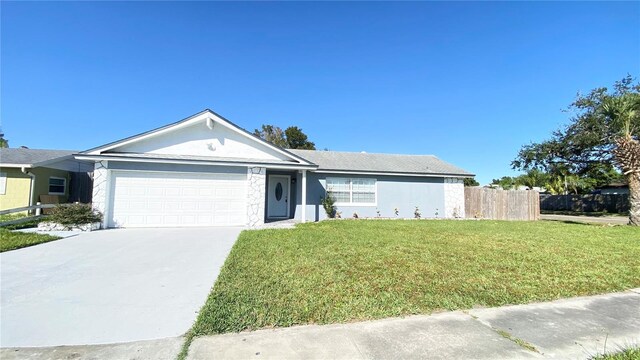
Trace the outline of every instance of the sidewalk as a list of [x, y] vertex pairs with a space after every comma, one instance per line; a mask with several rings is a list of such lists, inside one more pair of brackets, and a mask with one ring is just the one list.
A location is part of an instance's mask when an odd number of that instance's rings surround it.
[[442, 313], [429, 316], [414, 316], [356, 323], [319, 326], [313, 325], [196, 338], [191, 345], [188, 360], [220, 359], [396, 359], [417, 358], [440, 359], [585, 359], [604, 352], [610, 352], [633, 345], [640, 345], [640, 288], [621, 293], [566, 299], [551, 302]]
[[[566, 299], [550, 302], [441, 313], [427, 316], [414, 316], [355, 323], [317, 326], [312, 325], [195, 338], [191, 346], [187, 359], [195, 360], [216, 359], [491, 359], [586, 359], [604, 352], [613, 352], [621, 348], [640, 344], [640, 288], [620, 293]], [[183, 341], [182, 337], [129, 343], [82, 346], [66, 346], [43, 348], [1, 348], [0, 355], [1, 359], [104, 359], [171, 360], [176, 358]]]
[[585, 216], [565, 215], [545, 214], [541, 214], [540, 217], [541, 220], [548, 220], [561, 221], [583, 223], [587, 224], [620, 225], [627, 225], [629, 221], [629, 217], [617, 216], [603, 216], [599, 217], [593, 216]]

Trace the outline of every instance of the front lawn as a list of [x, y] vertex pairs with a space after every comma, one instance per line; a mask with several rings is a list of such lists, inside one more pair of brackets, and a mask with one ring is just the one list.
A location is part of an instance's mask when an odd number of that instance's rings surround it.
[[39, 244], [59, 239], [60, 237], [42, 234], [30, 233], [26, 233], [15, 231], [11, 231], [0, 227], [0, 252], [3, 252]]
[[217, 281], [192, 330], [192, 336], [298, 324], [345, 322], [413, 314], [426, 314], [441, 310], [467, 309], [477, 306], [497, 306], [624, 290], [640, 286], [640, 230], [626, 226], [615, 227], [547, 222], [355, 220], [345, 220], [303, 224], [289, 230], [243, 231], [229, 255]]

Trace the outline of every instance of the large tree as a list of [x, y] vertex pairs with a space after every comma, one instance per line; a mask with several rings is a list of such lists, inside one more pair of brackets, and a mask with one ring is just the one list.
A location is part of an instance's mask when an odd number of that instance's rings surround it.
[[296, 126], [289, 126], [285, 131], [286, 138], [289, 148], [294, 149], [298, 149], [315, 150], [315, 144], [309, 141], [307, 135], [303, 133], [302, 129]]
[[608, 171], [616, 167], [621, 171], [629, 185], [630, 193], [630, 204], [629, 225], [640, 226], [640, 83], [635, 82], [630, 75], [614, 84], [612, 90], [604, 87], [594, 89], [585, 95], [579, 94], [568, 110], [572, 113], [569, 125], [552, 133], [551, 139], [538, 143], [532, 143], [522, 147], [511, 166], [516, 169], [525, 169], [538, 168], [551, 172], [560, 167], [566, 169], [569, 173], [579, 175], [587, 174], [597, 171]]
[[267, 141], [277, 146], [285, 148], [289, 146], [288, 145], [283, 130], [279, 127], [271, 125], [262, 125], [261, 129], [255, 129], [254, 134]]
[[254, 130], [254, 134], [269, 142], [282, 148], [299, 149], [315, 150], [315, 144], [309, 141], [307, 136], [298, 126], [291, 126], [284, 130], [277, 126], [265, 124], [261, 126], [261, 129]]

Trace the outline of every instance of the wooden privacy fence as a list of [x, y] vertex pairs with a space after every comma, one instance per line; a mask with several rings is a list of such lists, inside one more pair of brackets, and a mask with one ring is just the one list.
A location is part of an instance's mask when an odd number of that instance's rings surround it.
[[558, 195], [540, 194], [540, 204], [541, 210], [554, 211], [598, 212], [621, 213], [627, 213], [630, 209], [629, 194], [596, 194], [574, 195]]
[[467, 218], [478, 218], [498, 220], [539, 220], [540, 216], [540, 210], [539, 193], [534, 190], [506, 190], [478, 187], [465, 187], [465, 212]]

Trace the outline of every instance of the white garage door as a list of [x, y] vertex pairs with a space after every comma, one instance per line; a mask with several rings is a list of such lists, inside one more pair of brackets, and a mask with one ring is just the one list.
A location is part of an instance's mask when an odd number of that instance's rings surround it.
[[216, 174], [129, 171], [113, 171], [111, 182], [111, 203], [108, 225], [112, 227], [155, 227], [244, 225], [246, 221], [246, 174], [237, 174], [215, 173]]

